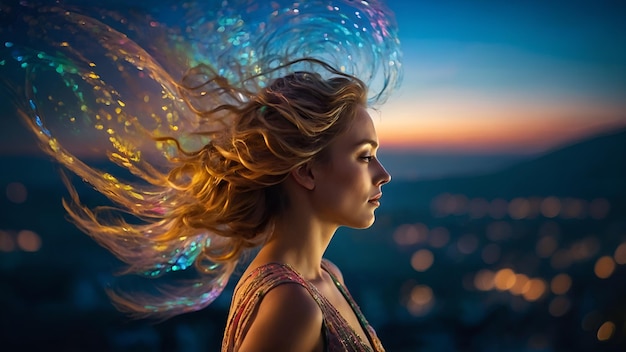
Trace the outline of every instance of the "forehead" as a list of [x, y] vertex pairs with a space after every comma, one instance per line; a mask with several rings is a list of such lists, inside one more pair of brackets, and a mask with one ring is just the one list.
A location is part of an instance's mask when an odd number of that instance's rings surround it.
[[356, 112], [356, 115], [347, 128], [337, 139], [337, 145], [345, 147], [357, 147], [360, 145], [369, 141], [378, 144], [378, 140], [376, 131], [371, 117], [365, 108], [359, 107]]

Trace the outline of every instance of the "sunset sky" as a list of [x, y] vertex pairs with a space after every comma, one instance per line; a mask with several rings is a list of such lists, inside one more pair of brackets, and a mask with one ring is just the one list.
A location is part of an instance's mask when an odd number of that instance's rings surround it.
[[[386, 150], [410, 150], [422, 152], [535, 154], [604, 130], [626, 127], [626, 11], [621, 1], [555, 1], [500, 1], [496, 0], [472, 1], [418, 1], [388, 0], [389, 6], [396, 15], [404, 57], [404, 77], [402, 86], [379, 111], [372, 112], [382, 144]], [[4, 137], [0, 142], [0, 151], [4, 154], [22, 151], [25, 131], [14, 119], [3, 118], [0, 124]], [[0, 108], [8, 112], [7, 101], [0, 101]]]
[[395, 13], [403, 46], [405, 75], [402, 87], [381, 109], [377, 120], [379, 137], [386, 147], [443, 151], [533, 153], [604, 130], [626, 125], [626, 11], [619, 1], [479, 1], [390, 1], [389, 5]]

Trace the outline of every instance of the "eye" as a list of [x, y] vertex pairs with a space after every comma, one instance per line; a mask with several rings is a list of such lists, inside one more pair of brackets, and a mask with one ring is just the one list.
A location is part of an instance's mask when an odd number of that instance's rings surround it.
[[362, 156], [358, 159], [360, 159], [365, 162], [368, 163], [375, 158], [373, 157], [375, 156], [368, 155], [366, 156]]

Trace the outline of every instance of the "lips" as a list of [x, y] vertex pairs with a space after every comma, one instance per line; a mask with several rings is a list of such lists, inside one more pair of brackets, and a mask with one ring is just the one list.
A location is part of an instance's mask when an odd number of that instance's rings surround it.
[[382, 193], [380, 193], [376, 195], [367, 201], [370, 203], [379, 204], [380, 204], [380, 198], [382, 197]]

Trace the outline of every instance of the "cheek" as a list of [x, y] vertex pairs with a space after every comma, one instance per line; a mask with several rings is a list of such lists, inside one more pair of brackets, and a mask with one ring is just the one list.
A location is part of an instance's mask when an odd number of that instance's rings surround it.
[[339, 197], [346, 198], [347, 195], [353, 196], [357, 196], [357, 194], [365, 189], [365, 179], [366, 175], [360, 169], [357, 165], [353, 165], [347, 164], [336, 172], [333, 182], [332, 180], [334, 191], [334, 197]]

